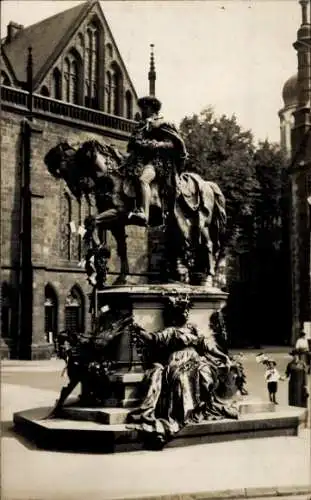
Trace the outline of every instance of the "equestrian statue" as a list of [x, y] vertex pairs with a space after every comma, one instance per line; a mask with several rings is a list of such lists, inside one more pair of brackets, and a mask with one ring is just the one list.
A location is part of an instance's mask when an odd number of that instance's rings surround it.
[[[113, 146], [93, 140], [86, 141], [77, 150], [64, 141], [51, 149], [45, 156], [45, 162], [50, 173], [56, 178], [63, 178], [72, 194], [79, 200], [83, 196], [95, 199], [97, 215], [87, 217], [84, 224], [86, 231], [84, 239], [88, 264], [88, 275], [91, 283], [99, 288], [103, 288], [106, 277], [105, 265], [109, 257], [109, 251], [105, 246], [104, 232], [109, 229], [116, 241], [118, 255], [120, 259], [120, 272], [115, 284], [124, 284], [130, 271], [127, 256], [126, 225], [153, 227], [163, 226], [165, 237], [165, 246], [167, 267], [163, 281], [177, 281], [197, 285], [210, 283], [221, 256], [226, 222], [225, 199], [217, 184], [205, 180], [195, 172], [185, 172], [187, 153], [184, 142], [174, 125], [164, 120], [159, 114], [161, 103], [156, 97], [148, 96], [137, 100], [141, 111], [141, 120], [133, 131], [128, 143], [127, 154], [123, 155]], [[97, 270], [104, 268], [99, 279]]]

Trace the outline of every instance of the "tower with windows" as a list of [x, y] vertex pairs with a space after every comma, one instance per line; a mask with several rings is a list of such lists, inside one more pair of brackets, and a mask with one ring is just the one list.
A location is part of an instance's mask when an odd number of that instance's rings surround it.
[[288, 170], [290, 189], [290, 210], [291, 214], [289, 231], [290, 235], [292, 312], [292, 329], [291, 342], [295, 342], [301, 329], [311, 322], [311, 245], [310, 241], [311, 217], [310, 209], [311, 191], [311, 120], [310, 116], [311, 102], [311, 25], [310, 0], [298, 0], [301, 7], [301, 24], [297, 32], [297, 39], [293, 46], [297, 50], [298, 73], [287, 80], [283, 88], [284, 108], [279, 112], [281, 131], [281, 144], [288, 157], [289, 166]]

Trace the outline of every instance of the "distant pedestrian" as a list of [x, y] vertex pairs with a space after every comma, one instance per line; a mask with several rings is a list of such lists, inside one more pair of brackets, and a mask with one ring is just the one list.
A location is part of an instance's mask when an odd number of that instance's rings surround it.
[[266, 366], [265, 379], [267, 383], [267, 387], [269, 395], [269, 400], [275, 404], [279, 404], [276, 400], [276, 396], [278, 388], [278, 381], [280, 380], [284, 380], [284, 379], [280, 374], [276, 367], [276, 365], [277, 365], [275, 361], [270, 359], [270, 360], [265, 361]]
[[309, 397], [307, 383], [307, 366], [305, 362], [302, 358], [300, 350], [295, 349], [289, 353], [293, 358], [291, 362], [287, 366], [286, 371], [286, 375], [289, 379], [288, 396], [289, 406], [307, 407], [308, 397]]
[[301, 359], [306, 363], [308, 370], [309, 374], [310, 372], [310, 347], [309, 342], [306, 336], [306, 333], [302, 330], [300, 333], [299, 337], [296, 342], [295, 346], [295, 350], [299, 351], [300, 356], [300, 360]]

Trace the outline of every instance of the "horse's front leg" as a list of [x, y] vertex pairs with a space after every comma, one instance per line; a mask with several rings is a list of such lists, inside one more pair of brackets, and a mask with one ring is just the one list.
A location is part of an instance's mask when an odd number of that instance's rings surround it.
[[129, 266], [127, 253], [127, 249], [125, 225], [118, 225], [120, 226], [110, 228], [112, 234], [115, 239], [117, 246], [117, 253], [120, 259], [120, 273], [114, 284], [126, 284], [126, 278], [129, 273]]
[[111, 225], [117, 224], [120, 223], [123, 218], [126, 219], [127, 214], [124, 212], [114, 208], [112, 208], [98, 214], [96, 216], [95, 220], [97, 225], [101, 226], [103, 228], [112, 230]]

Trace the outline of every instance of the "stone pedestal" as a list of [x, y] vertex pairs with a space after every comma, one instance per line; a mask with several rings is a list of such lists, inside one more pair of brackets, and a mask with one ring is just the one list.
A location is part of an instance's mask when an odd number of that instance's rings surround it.
[[[95, 452], [108, 453], [141, 450], [146, 447], [141, 439], [138, 432], [125, 423], [128, 410], [120, 408], [82, 408], [72, 406], [64, 408], [62, 417], [58, 419], [45, 419], [51, 408], [36, 408], [14, 413], [13, 417], [15, 430], [35, 443], [40, 447], [46, 449]], [[306, 417], [306, 409], [294, 407], [278, 407], [273, 411], [244, 404], [238, 420], [205, 421], [185, 426], [176, 436], [165, 445], [166, 448], [176, 447], [207, 443], [254, 438], [263, 438], [279, 436], [298, 436], [298, 429]]]
[[[199, 286], [184, 285], [171, 283], [163, 285], [156, 284], [109, 287], [96, 293], [95, 311], [97, 317], [104, 306], [109, 306], [110, 311], [117, 317], [121, 315], [131, 315], [134, 321], [148, 331], [154, 332], [163, 328], [163, 310], [167, 295], [186, 294], [191, 298], [191, 308], [188, 321], [196, 324], [200, 332], [206, 335], [212, 335], [209, 325], [210, 315], [225, 304], [227, 294], [215, 288], [206, 288]], [[118, 406], [125, 408], [134, 406], [137, 402], [139, 384], [143, 377], [143, 371], [139, 355], [135, 346], [131, 345], [129, 335], [127, 330], [115, 340], [114, 359], [115, 372], [109, 377], [112, 387], [112, 395], [105, 403], [107, 407]]]
[[113, 373], [110, 377], [110, 382], [112, 386], [112, 393], [110, 397], [105, 400], [105, 406], [109, 408], [119, 407], [126, 408], [130, 408], [137, 405], [139, 401], [139, 385], [143, 378], [143, 373], [142, 369], [138, 372], [125, 372], [121, 371]]
[[[162, 285], [156, 284], [142, 285], [110, 287], [96, 293], [96, 305], [95, 303], [96, 316], [98, 316], [101, 308], [107, 305], [113, 310], [123, 313], [131, 314], [135, 322], [144, 328], [149, 331], [156, 331], [163, 328], [163, 311], [165, 300], [168, 295], [181, 294], [187, 294], [191, 300], [191, 308], [189, 316], [189, 322], [196, 324], [199, 330], [207, 335], [212, 334], [209, 324], [209, 320], [212, 313], [224, 306], [228, 295], [217, 288], [175, 284]], [[118, 353], [119, 361], [125, 362], [129, 362], [128, 341], [123, 336], [120, 340], [120, 348]]]
[[[112, 347], [114, 368], [110, 374], [110, 385], [112, 389], [106, 399], [96, 406], [84, 406], [80, 400], [69, 402], [58, 411], [57, 418], [45, 418], [50, 414], [51, 408], [37, 408], [15, 413], [14, 418], [15, 429], [36, 442], [38, 446], [49, 449], [85, 450], [107, 452], [140, 450], [149, 445], [144, 442], [139, 431], [127, 423], [129, 410], [139, 404], [139, 388], [144, 374], [138, 353], [131, 343], [126, 327], [120, 335], [110, 341], [116, 343]], [[212, 336], [209, 324], [211, 314], [225, 304], [226, 294], [216, 289], [205, 289], [201, 287], [171, 285], [139, 285], [107, 288], [96, 295], [96, 313], [100, 314], [100, 309], [107, 305], [106, 332], [114, 318], [130, 315], [137, 323], [149, 331], [155, 331], [163, 328], [163, 310], [167, 295], [187, 293], [192, 300], [189, 321], [197, 325], [201, 333]], [[306, 416], [306, 410], [295, 408], [279, 408], [272, 404], [238, 396], [234, 401], [237, 407], [239, 418], [205, 421], [186, 425], [164, 446], [173, 447], [246, 438], [254, 438], [285, 435], [296, 435]]]

